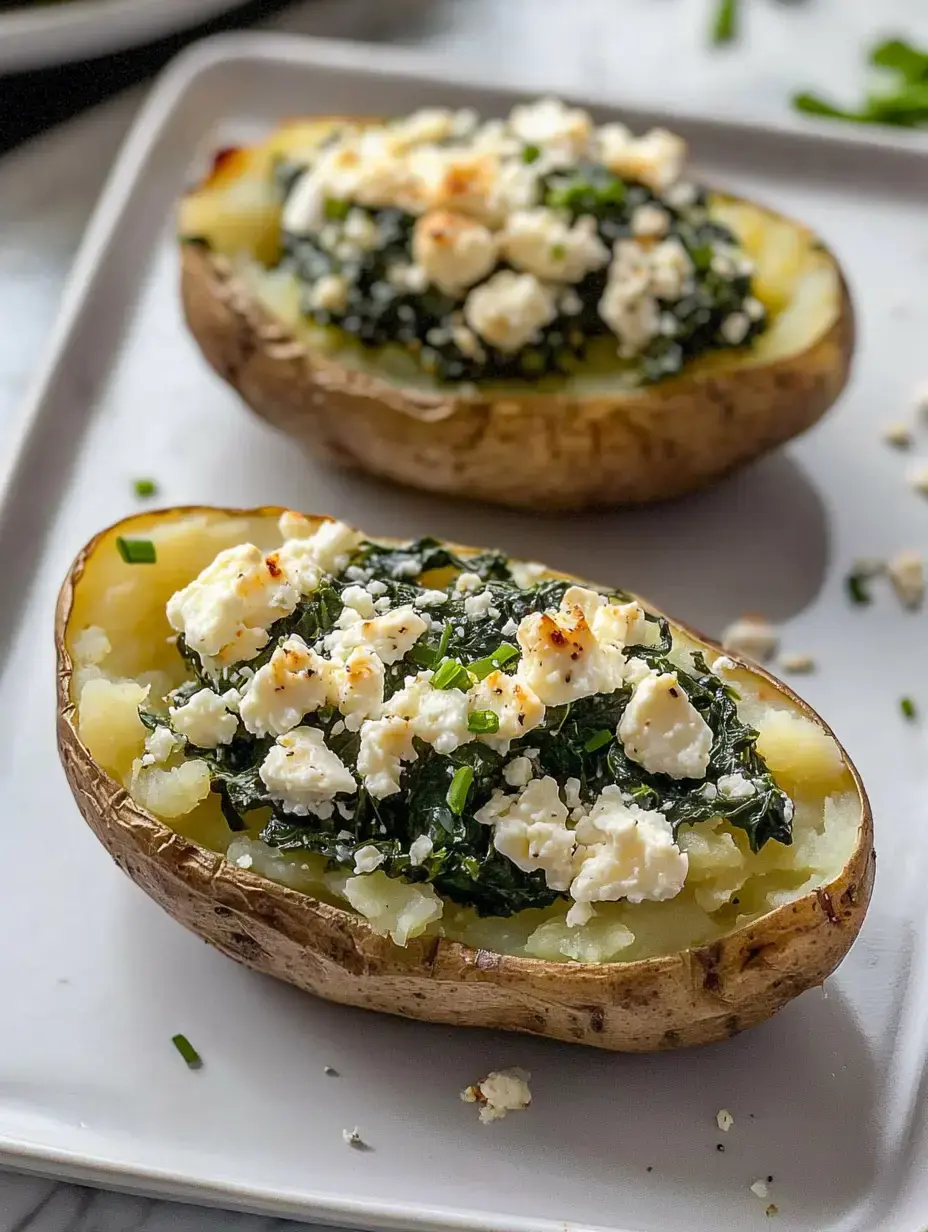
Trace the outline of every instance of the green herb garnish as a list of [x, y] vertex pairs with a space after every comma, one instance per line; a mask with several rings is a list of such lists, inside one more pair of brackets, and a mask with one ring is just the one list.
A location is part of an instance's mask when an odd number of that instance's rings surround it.
[[903, 715], [907, 720], [912, 721], [917, 718], [917, 709], [913, 700], [909, 697], [902, 697], [900, 700], [900, 709]]
[[880, 84], [866, 93], [861, 106], [846, 108], [834, 104], [811, 91], [798, 92], [791, 101], [795, 109], [806, 114], [864, 124], [880, 124], [898, 127], [920, 127], [928, 124], [928, 52], [902, 39], [895, 38], [879, 43], [870, 50], [868, 63], [881, 72]]
[[711, 42], [716, 45], [722, 45], [732, 42], [737, 36], [740, 11], [740, 0], [719, 0], [713, 20], [711, 32]]
[[502, 669], [506, 664], [519, 655], [518, 648], [508, 643], [502, 643], [492, 654], [468, 665], [468, 670], [478, 681], [484, 679], [494, 671]]
[[135, 495], [141, 498], [154, 496], [158, 490], [157, 485], [154, 480], [145, 478], [135, 479], [133, 486]]
[[470, 687], [470, 677], [467, 670], [460, 662], [454, 659], [445, 659], [434, 673], [430, 684], [435, 688], [444, 690], [454, 688], [466, 690]]
[[612, 741], [614, 737], [614, 733], [607, 729], [600, 729], [591, 736], [584, 744], [584, 750], [590, 753], [595, 752], [604, 747]]
[[479, 734], [492, 734], [499, 731], [500, 723], [499, 716], [492, 710], [472, 711], [468, 717], [468, 731]]
[[190, 1043], [184, 1034], [178, 1034], [172, 1037], [172, 1042], [190, 1069], [198, 1069], [202, 1067], [202, 1059], [197, 1051]]
[[851, 602], [857, 605], [868, 605], [871, 601], [871, 595], [866, 584], [870, 576], [868, 572], [855, 569], [848, 574], [845, 580], [846, 589]]
[[119, 536], [116, 540], [116, 545], [120, 555], [125, 562], [131, 564], [151, 564], [156, 563], [156, 551], [154, 543], [150, 540], [140, 539], [129, 539]]
[[446, 801], [449, 808], [455, 816], [460, 816], [464, 811], [468, 795], [474, 780], [474, 770], [469, 766], [462, 766], [455, 772], [447, 792]]
[[326, 198], [324, 205], [324, 216], [326, 220], [336, 222], [345, 220], [351, 208], [350, 201], [333, 198]]
[[523, 163], [532, 164], [540, 157], [541, 151], [539, 146], [532, 144], [528, 144], [523, 147], [522, 156]]

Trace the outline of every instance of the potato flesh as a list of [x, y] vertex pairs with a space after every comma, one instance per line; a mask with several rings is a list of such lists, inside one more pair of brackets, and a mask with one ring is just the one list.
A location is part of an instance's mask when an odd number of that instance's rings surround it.
[[[861, 811], [852, 778], [833, 739], [765, 681], [743, 668], [734, 674], [745, 718], [760, 730], [759, 744], [779, 782], [797, 803], [792, 847], [770, 841], [757, 854], [751, 852], [744, 832], [718, 820], [681, 831], [679, 842], [689, 855], [690, 869], [683, 892], [670, 902], [601, 903], [587, 926], [566, 927], [567, 901], [504, 919], [478, 917], [473, 910], [447, 902], [439, 919], [419, 888], [395, 881], [378, 894], [378, 874], [355, 878], [347, 901], [345, 873], [327, 873], [319, 857], [274, 851], [257, 839], [267, 817], [253, 814], [248, 835], [232, 835], [221, 818], [217, 797], [206, 795], [202, 772], [194, 768], [171, 774], [186, 763], [176, 753], [161, 767], [140, 768], [145, 731], [134, 710], [148, 691], [148, 705], [156, 707], [184, 675], [164, 612], [168, 596], [195, 576], [221, 549], [249, 540], [268, 550], [281, 542], [275, 517], [232, 517], [218, 513], [141, 516], [133, 524], [133, 534], [155, 540], [159, 563], [153, 566], [126, 565], [115, 548], [116, 531], [105, 534], [87, 561], [77, 588], [66, 641], [75, 663], [72, 699], [77, 703], [79, 735], [97, 761], [168, 826], [260, 874], [367, 917], [378, 932], [400, 941], [430, 931], [480, 948], [556, 961], [630, 961], [674, 952], [710, 941], [836, 877], [851, 858], [857, 839]], [[75, 648], [100, 639], [86, 636], [87, 628], [103, 629], [113, 649], [95, 664], [79, 663]], [[677, 658], [698, 645], [681, 636], [674, 641]]]

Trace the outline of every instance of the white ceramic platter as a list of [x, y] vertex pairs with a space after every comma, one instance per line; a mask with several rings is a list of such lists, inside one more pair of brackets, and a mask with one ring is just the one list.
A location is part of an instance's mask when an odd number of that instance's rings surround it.
[[[47, 363], [9, 441], [0, 482], [0, 653], [0, 769], [5, 877], [0, 902], [0, 1163], [148, 1193], [371, 1228], [548, 1231], [737, 1232], [774, 1226], [786, 1232], [914, 1232], [928, 1223], [928, 1127], [923, 1074], [928, 1047], [928, 971], [922, 952], [928, 855], [923, 732], [900, 717], [899, 696], [912, 693], [928, 711], [925, 617], [906, 614], [885, 594], [867, 609], [850, 607], [841, 581], [854, 557], [928, 546], [928, 506], [904, 484], [905, 460], [880, 443], [880, 425], [904, 412], [917, 379], [925, 376], [928, 152], [894, 140], [795, 134], [689, 118], [618, 113], [637, 128], [658, 119], [687, 134], [704, 177], [802, 217], [824, 234], [845, 263], [861, 315], [861, 349], [851, 390], [817, 431], [710, 492], [660, 509], [551, 520], [450, 503], [316, 467], [246, 412], [207, 370], [181, 325], [169, 221], [173, 198], [212, 149], [302, 111], [393, 113], [430, 101], [505, 111], [514, 96], [496, 87], [447, 82], [441, 69], [400, 54], [250, 34], [216, 40], [187, 53], [161, 81], [131, 135], [82, 246]], [[610, 1055], [513, 1036], [429, 1027], [327, 1005], [242, 969], [187, 934], [117, 871], [81, 821], [56, 763], [51, 609], [72, 555], [93, 532], [131, 510], [133, 477], [156, 477], [165, 503], [280, 504], [332, 512], [387, 535], [435, 534], [494, 545], [640, 591], [710, 633], [743, 610], [759, 610], [781, 623], [787, 648], [814, 654], [819, 667], [803, 688], [857, 760], [875, 804], [880, 862], [875, 899], [859, 942], [827, 989], [806, 994], [769, 1024], [714, 1049], [644, 1057]], [[528, 1112], [484, 1128], [457, 1094], [466, 1083], [507, 1064], [532, 1070], [535, 1102]], [[169, 1042], [181, 1030], [206, 1058], [202, 1072], [187, 1072]], [[770, 1174], [776, 1225], [748, 1187]], [[341, 1130], [357, 1125], [372, 1149], [359, 1153], [344, 1144]], [[723, 1137], [714, 1117], [725, 1106], [736, 1125]]]
[[0, 72], [10, 72], [75, 61], [138, 45], [199, 24], [234, 6], [237, 0], [61, 0], [49, 5], [26, 4], [0, 14]]

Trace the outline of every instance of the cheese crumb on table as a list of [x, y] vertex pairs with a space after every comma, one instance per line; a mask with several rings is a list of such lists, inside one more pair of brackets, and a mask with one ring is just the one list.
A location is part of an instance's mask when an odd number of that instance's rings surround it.
[[763, 1199], [767, 1198], [769, 1193], [767, 1183], [762, 1180], [758, 1180], [750, 1185], [751, 1191], [759, 1198]]
[[909, 449], [913, 442], [912, 434], [908, 426], [903, 422], [895, 422], [886, 426], [882, 434], [884, 442], [898, 449]]
[[910, 549], [905, 549], [895, 554], [887, 563], [887, 571], [894, 590], [901, 604], [907, 609], [916, 610], [921, 607], [925, 596], [925, 561], [921, 553]]
[[814, 658], [810, 654], [792, 652], [781, 656], [779, 660], [780, 667], [785, 671], [798, 674], [806, 674], [814, 671], [816, 666]]
[[509, 1112], [523, 1110], [531, 1104], [532, 1096], [528, 1083], [531, 1076], [528, 1072], [517, 1068], [493, 1072], [477, 1083], [467, 1087], [461, 1093], [460, 1098], [466, 1103], [476, 1103], [480, 1105], [479, 1116], [481, 1123], [487, 1124], [505, 1117]]
[[716, 1115], [716, 1121], [719, 1129], [723, 1132], [728, 1132], [734, 1124], [734, 1119], [729, 1110], [723, 1108], [718, 1111]]
[[773, 627], [762, 616], [745, 615], [727, 626], [722, 634], [721, 643], [724, 649], [733, 653], [740, 654], [759, 662], [765, 662], [772, 658], [778, 648], [778, 637]]
[[342, 1130], [342, 1136], [345, 1143], [355, 1148], [361, 1149], [366, 1146], [361, 1136], [359, 1129], [356, 1127], [350, 1130], [346, 1128]]

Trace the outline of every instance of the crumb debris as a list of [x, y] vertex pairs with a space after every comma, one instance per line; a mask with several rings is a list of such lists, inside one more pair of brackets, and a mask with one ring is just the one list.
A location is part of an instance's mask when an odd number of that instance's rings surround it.
[[918, 716], [917, 708], [912, 698], [905, 696], [900, 699], [900, 709], [902, 714], [905, 719], [911, 722], [915, 720]]
[[883, 432], [882, 440], [889, 445], [897, 449], [904, 450], [908, 449], [912, 446], [913, 438], [911, 431], [907, 424], [901, 421], [888, 424]]
[[909, 610], [917, 610], [923, 605], [926, 583], [924, 558], [921, 553], [912, 549], [903, 549], [894, 555], [887, 564], [887, 572], [896, 595], [903, 607]]
[[477, 1083], [467, 1087], [459, 1094], [463, 1102], [480, 1104], [479, 1117], [481, 1123], [487, 1124], [505, 1117], [509, 1112], [524, 1110], [532, 1103], [532, 1095], [528, 1085], [531, 1075], [525, 1070], [514, 1068], [506, 1070], [493, 1071]]
[[858, 605], [864, 605], [872, 602], [868, 582], [885, 572], [885, 562], [878, 558], [861, 558], [854, 562], [850, 571], [845, 579], [845, 585], [850, 601]]
[[768, 1218], [775, 1216], [778, 1212], [778, 1208], [776, 1204], [770, 1203], [765, 1209], [765, 1214]]
[[350, 1130], [346, 1128], [342, 1130], [342, 1136], [345, 1143], [354, 1148], [359, 1149], [364, 1149], [367, 1145], [364, 1141], [360, 1133], [359, 1129], [356, 1127]]
[[916, 463], [909, 469], [908, 476], [908, 482], [910, 487], [920, 495], [928, 497], [928, 464], [923, 460]]
[[721, 1131], [727, 1133], [732, 1127], [734, 1123], [734, 1118], [729, 1110], [722, 1108], [716, 1113], [716, 1123]]
[[797, 674], [808, 674], [814, 671], [816, 666], [814, 658], [810, 654], [793, 652], [782, 655], [778, 663], [784, 671]]
[[336, 1077], [340, 1076], [339, 1072], [333, 1067], [330, 1065], [324, 1065], [324, 1074], [328, 1076]]
[[769, 1193], [767, 1184], [764, 1180], [760, 1179], [751, 1184], [750, 1189], [759, 1199], [766, 1199]]
[[721, 644], [726, 651], [745, 656], [758, 662], [765, 662], [771, 659], [777, 651], [779, 640], [776, 631], [762, 615], [746, 614], [730, 624], [722, 633]]

